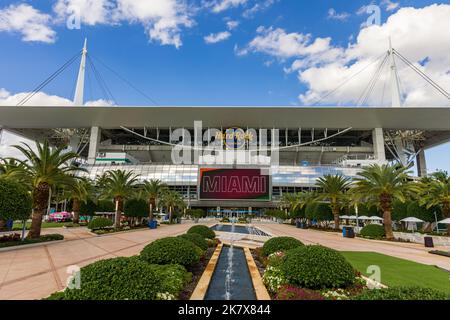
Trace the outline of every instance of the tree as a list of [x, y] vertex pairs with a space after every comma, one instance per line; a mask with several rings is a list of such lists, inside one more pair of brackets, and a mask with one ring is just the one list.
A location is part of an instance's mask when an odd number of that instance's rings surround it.
[[36, 142], [36, 153], [26, 142], [25, 144], [13, 146], [20, 151], [26, 159], [25, 161], [18, 160], [19, 164], [12, 174], [20, 181], [25, 183], [31, 190], [33, 204], [32, 223], [28, 237], [33, 238], [40, 238], [42, 218], [46, 212], [51, 188], [56, 185], [63, 186], [71, 186], [76, 182], [73, 174], [84, 170], [71, 164], [72, 160], [78, 157], [78, 154], [71, 152], [65, 152], [65, 145], [57, 148], [51, 148], [49, 143], [46, 139], [42, 144]]
[[287, 193], [283, 194], [282, 201], [281, 199], [282, 206], [288, 208], [289, 212], [290, 219], [305, 218], [305, 209], [306, 205], [312, 201], [313, 197], [312, 198], [313, 192], [300, 192], [298, 193]]
[[90, 199], [92, 195], [93, 189], [92, 182], [87, 179], [78, 179], [75, 183], [65, 190], [68, 194], [67, 198], [72, 200], [72, 210], [74, 215], [73, 218], [73, 223], [78, 225], [79, 221], [79, 216], [82, 202], [86, 204], [89, 199]]
[[25, 220], [29, 218], [31, 213], [32, 203], [30, 194], [21, 184], [10, 179], [2, 178], [0, 180], [0, 230], [4, 229], [4, 221], [11, 220]]
[[[419, 202], [422, 205], [426, 205], [427, 209], [435, 206], [441, 208], [442, 215], [446, 218], [450, 218], [450, 181], [443, 179], [436, 178], [430, 182], [422, 185], [422, 190]], [[448, 225], [447, 230], [447, 234], [450, 235], [450, 225]]]
[[182, 198], [179, 193], [178, 193], [174, 191], [167, 190], [169, 191], [164, 192], [161, 198], [161, 201], [164, 206], [168, 209], [169, 213], [169, 221], [171, 224], [174, 210], [184, 208], [185, 204]]
[[161, 180], [157, 180], [151, 179], [153, 180], [147, 181], [145, 182], [142, 188], [142, 195], [148, 199], [149, 205], [149, 220], [152, 221], [153, 219], [153, 212], [154, 208], [156, 208], [163, 193], [167, 190], [167, 186], [160, 181]]
[[143, 199], [137, 198], [133, 198], [125, 202], [124, 208], [124, 212], [127, 217], [134, 218], [139, 218], [141, 224], [142, 222], [142, 218], [150, 216], [149, 215], [149, 207], [147, 202]]
[[321, 189], [317, 196], [317, 201], [329, 201], [333, 216], [334, 216], [334, 225], [335, 230], [339, 230], [339, 219], [340, 209], [346, 205], [348, 197], [347, 192], [351, 185], [351, 181], [350, 178], [339, 175], [326, 175], [317, 179], [316, 186]]
[[416, 183], [410, 182], [408, 168], [397, 165], [392, 165], [387, 164], [383, 165], [372, 165], [363, 169], [358, 175], [359, 177], [355, 178], [355, 185], [352, 189], [352, 194], [357, 202], [365, 202], [370, 206], [376, 205], [383, 213], [385, 233], [388, 240], [394, 239], [392, 228], [392, 216], [393, 202], [397, 200], [401, 202], [405, 202], [408, 196], [412, 196], [420, 190]]
[[102, 197], [106, 199], [114, 199], [114, 203], [116, 204], [115, 225], [116, 229], [120, 227], [121, 215], [123, 211], [124, 202], [133, 196], [135, 192], [136, 186], [138, 182], [138, 176], [131, 171], [119, 170], [115, 170], [111, 171], [106, 172], [102, 182]]

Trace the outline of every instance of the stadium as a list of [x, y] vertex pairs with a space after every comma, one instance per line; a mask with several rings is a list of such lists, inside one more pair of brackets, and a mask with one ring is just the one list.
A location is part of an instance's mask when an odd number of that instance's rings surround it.
[[[326, 174], [340, 174], [354, 178], [362, 167], [394, 161], [416, 167], [417, 176], [427, 175], [425, 150], [450, 141], [450, 108], [433, 106], [415, 107], [402, 106], [393, 56], [399, 54], [393, 49], [388, 50], [383, 64], [391, 62], [392, 107], [344, 107], [340, 106], [298, 107], [216, 106], [101, 106], [91, 107], [83, 106], [87, 45], [80, 53], [81, 61], [73, 106], [55, 107], [24, 105], [29, 97], [17, 106], [0, 106], [0, 128], [39, 142], [47, 138], [54, 146], [66, 144], [80, 155], [79, 164], [87, 170], [86, 176], [93, 179], [111, 169], [133, 170], [142, 181], [158, 179], [183, 196], [188, 208], [203, 208], [214, 214], [233, 216], [259, 212], [264, 209], [277, 207], [283, 194], [315, 189], [316, 179]], [[228, 184], [225, 189], [220, 183]]]

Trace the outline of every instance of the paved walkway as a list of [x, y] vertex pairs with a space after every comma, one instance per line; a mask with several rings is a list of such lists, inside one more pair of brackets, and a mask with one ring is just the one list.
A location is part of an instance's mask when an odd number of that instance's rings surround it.
[[37, 247], [4, 252], [0, 252], [0, 300], [13, 299], [40, 299], [64, 288], [68, 277], [67, 267], [74, 265], [82, 267], [98, 260], [122, 256], [130, 256], [138, 254], [147, 244], [156, 239], [184, 233], [192, 225], [188, 222], [178, 225], [163, 225], [154, 231], [148, 229], [108, 235], [98, 237], [91, 234], [83, 228], [71, 229], [43, 229], [43, 233], [63, 233], [68, 241], [44, 245]]
[[[261, 223], [256, 225], [275, 235], [280, 236], [282, 235], [295, 237], [306, 244], [318, 244], [342, 251], [370, 251], [414, 261], [425, 264], [438, 266], [450, 271], [450, 258], [436, 255], [428, 253], [429, 249], [420, 244], [380, 241], [357, 238], [343, 238], [341, 233], [327, 232], [305, 229], [299, 229], [289, 225], [265, 223]], [[446, 251], [450, 251], [449, 247], [439, 246], [433, 249]]]

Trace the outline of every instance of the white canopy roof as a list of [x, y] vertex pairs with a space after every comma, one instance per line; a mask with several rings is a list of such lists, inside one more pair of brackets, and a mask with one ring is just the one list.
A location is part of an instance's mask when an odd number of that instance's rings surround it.
[[450, 224], [450, 218], [446, 218], [446, 219], [440, 221], [437, 223], [444, 224]]
[[419, 223], [424, 222], [424, 221], [415, 217], [409, 217], [405, 218], [399, 221], [403, 222], [414, 223]]

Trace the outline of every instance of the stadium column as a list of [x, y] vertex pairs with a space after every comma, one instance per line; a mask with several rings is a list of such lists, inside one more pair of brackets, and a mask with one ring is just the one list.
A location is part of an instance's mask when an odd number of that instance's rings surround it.
[[423, 149], [417, 154], [416, 158], [417, 166], [417, 172], [419, 176], [419, 177], [423, 177], [427, 175], [427, 168], [425, 155], [425, 151]]
[[91, 129], [90, 138], [89, 149], [88, 160], [88, 164], [93, 165], [94, 165], [96, 160], [100, 142], [101, 136], [101, 128], [99, 127], [92, 127]]
[[384, 138], [383, 129], [381, 128], [375, 128], [374, 130], [373, 128], [372, 136], [374, 152], [375, 159], [380, 161], [381, 162], [385, 162], [386, 160], [385, 149]]

